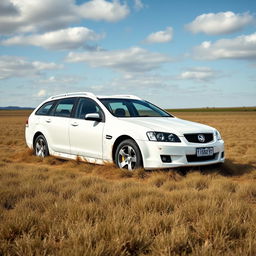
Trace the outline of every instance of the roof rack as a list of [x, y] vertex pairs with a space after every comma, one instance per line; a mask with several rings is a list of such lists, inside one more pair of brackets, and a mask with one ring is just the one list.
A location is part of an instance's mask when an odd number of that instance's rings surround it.
[[50, 97], [49, 99], [53, 99], [61, 97], [71, 96], [86, 95], [92, 97], [96, 97], [93, 93], [87, 92], [70, 92], [72, 93], [67, 93], [56, 95]]

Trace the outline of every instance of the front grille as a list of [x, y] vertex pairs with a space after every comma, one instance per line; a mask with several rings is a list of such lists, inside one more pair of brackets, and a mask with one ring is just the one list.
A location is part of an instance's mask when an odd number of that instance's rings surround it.
[[187, 161], [188, 162], [201, 162], [205, 161], [214, 160], [216, 159], [218, 153], [215, 153], [211, 156], [207, 156], [199, 157], [195, 155], [186, 155]]
[[[197, 133], [195, 134], [184, 134], [184, 135], [188, 142], [197, 143], [207, 143], [213, 141], [213, 134], [211, 133]], [[199, 141], [198, 137], [199, 135], [203, 135], [205, 139], [205, 141], [203, 142]]]

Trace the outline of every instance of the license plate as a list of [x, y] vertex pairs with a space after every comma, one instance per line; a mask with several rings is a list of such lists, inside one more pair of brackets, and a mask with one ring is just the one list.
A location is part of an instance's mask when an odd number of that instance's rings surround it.
[[204, 148], [196, 148], [196, 155], [199, 157], [208, 156], [212, 156], [214, 154], [214, 150], [213, 147], [206, 147]]

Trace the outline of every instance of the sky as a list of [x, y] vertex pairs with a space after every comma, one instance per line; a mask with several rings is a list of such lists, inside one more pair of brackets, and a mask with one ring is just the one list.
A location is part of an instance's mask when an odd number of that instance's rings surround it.
[[0, 106], [12, 106], [35, 107], [44, 100], [53, 95], [71, 92], [88, 91], [97, 95], [132, 94], [152, 102], [164, 108], [227, 107], [256, 105], [256, 0], [250, 0], [95, 0], [0, 0]]

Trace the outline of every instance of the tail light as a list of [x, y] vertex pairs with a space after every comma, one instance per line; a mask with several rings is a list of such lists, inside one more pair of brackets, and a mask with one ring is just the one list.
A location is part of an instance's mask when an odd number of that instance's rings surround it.
[[27, 118], [25, 125], [27, 127], [29, 127], [29, 120]]

